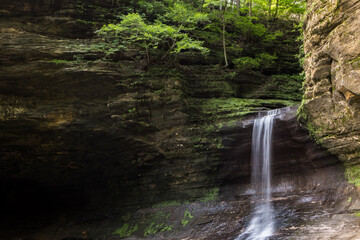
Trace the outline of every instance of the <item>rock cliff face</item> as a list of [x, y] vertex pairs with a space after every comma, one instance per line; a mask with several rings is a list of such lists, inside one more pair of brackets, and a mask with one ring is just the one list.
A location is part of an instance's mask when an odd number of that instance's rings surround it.
[[305, 92], [303, 104], [300, 110], [300, 116], [319, 143], [331, 153], [338, 156], [348, 166], [346, 173], [351, 182], [359, 184], [359, 168], [360, 152], [360, 144], [359, 140], [360, 134], [360, 44], [359, 40], [360, 22], [360, 2], [356, 0], [346, 0], [318, 1], [308, 0], [308, 12], [304, 25], [304, 48], [306, 56], [304, 67], [306, 72], [306, 79], [304, 87]]
[[[2, 212], [0, 238], [12, 239], [5, 234], [17, 237], [21, 229], [43, 232], [43, 227], [53, 222], [61, 222], [38, 239], [67, 239], [71, 238], [114, 239], [114, 233], [121, 225], [127, 226], [130, 216], [119, 217], [126, 211], [164, 201], [176, 200], [180, 207], [157, 207], [136, 211], [133, 228], [141, 221], [141, 229], [136, 233], [139, 238], [144, 236], [147, 225], [154, 226], [153, 217], [165, 210], [176, 216], [164, 215], [169, 227], [175, 224], [184, 227], [180, 219], [184, 218], [189, 208], [193, 212], [195, 220], [182, 236], [174, 231], [169, 239], [187, 238], [232, 239], [239, 233], [250, 210], [248, 189], [250, 176], [251, 126], [254, 112], [292, 105], [299, 99], [298, 82], [282, 77], [271, 78], [263, 74], [252, 72], [239, 74], [220, 67], [215, 55], [206, 59], [198, 55], [186, 54], [180, 55], [176, 64], [146, 66], [143, 61], [134, 61], [135, 53], [120, 54], [114, 59], [103, 60], [104, 53], [98, 50], [93, 32], [107, 18], [128, 5], [128, 1], [72, 0], [65, 1], [47, 0], [1, 0], [0, 5], [0, 144], [0, 207]], [[360, 152], [358, 137], [360, 133], [359, 114], [359, 41], [356, 37], [359, 30], [359, 1], [309, 1], [309, 14], [305, 23], [306, 73], [305, 96], [300, 115], [319, 142], [348, 164], [347, 174], [355, 183]], [[295, 106], [281, 119], [276, 120], [274, 134], [274, 169], [275, 203], [280, 207], [289, 203], [296, 207], [299, 203], [308, 203], [311, 210], [340, 202], [344, 210], [360, 210], [358, 196], [342, 180], [342, 171], [338, 161], [313, 143], [295, 119]], [[289, 70], [289, 75], [298, 70], [293, 50], [286, 52], [288, 45], [283, 45], [279, 59], [285, 64], [270, 72]], [[219, 191], [222, 199], [231, 203], [202, 203], [216, 198]], [[87, 208], [93, 212], [82, 219], [74, 210], [83, 210]], [[291, 237], [295, 229], [292, 220], [284, 225]], [[111, 210], [94, 215], [94, 209], [105, 208], [111, 206]], [[284, 197], [289, 191], [300, 193], [299, 201], [296, 196]], [[297, 214], [287, 211], [286, 218], [291, 219]], [[273, 98], [272, 100], [248, 99], [243, 98]], [[189, 205], [185, 201], [203, 200]], [[58, 219], [57, 211], [66, 216]], [[302, 212], [313, 213], [303, 207]], [[45, 217], [41, 216], [40, 210], [46, 212]], [[293, 40], [282, 39], [287, 44]], [[314, 201], [320, 204], [313, 208]]]
[[[209, 189], [217, 186], [222, 143], [219, 131], [223, 123], [238, 119], [249, 113], [270, 108], [283, 107], [295, 103], [287, 100], [242, 100], [234, 97], [252, 96], [250, 89], [256, 89], [254, 96], [298, 100], [298, 82], [294, 81], [286, 89], [263, 86], [269, 77], [256, 73], [249, 73], [243, 76], [234, 75], [231, 71], [213, 65], [215, 57], [205, 59], [195, 55], [181, 55], [177, 66], [160, 66], [155, 64], [144, 70], [145, 63], [133, 60], [132, 53], [120, 55], [111, 61], [103, 61], [104, 53], [96, 49], [96, 44], [99, 40], [93, 37], [93, 31], [100, 26], [103, 19], [114, 16], [113, 11], [120, 11], [127, 2], [111, 1], [32, 1], [28, 0], [16, 1], [5, 0], [0, 2], [0, 13], [2, 17], [0, 24], [0, 63], [0, 153], [1, 163], [0, 172], [3, 209], [10, 212], [18, 212], [43, 210], [89, 206], [95, 207], [118, 206], [125, 208], [133, 208], [166, 200], [190, 200], [204, 197]], [[291, 51], [283, 60], [288, 64], [297, 65]], [[288, 82], [282, 77], [271, 81]]]
[[[299, 125], [296, 118], [297, 107], [291, 107], [283, 109], [284, 113], [275, 119], [273, 132], [272, 151], [273, 157], [272, 161], [273, 181], [272, 186], [280, 192], [293, 191], [297, 191], [300, 189], [306, 189], [319, 185], [324, 188], [331, 188], [337, 181], [341, 182], [339, 178], [340, 168], [332, 173], [331, 167], [335, 166], [339, 166], [339, 161], [314, 143], [310, 138], [308, 132]], [[224, 147], [220, 172], [220, 176], [221, 182], [225, 190], [230, 186], [242, 186], [245, 190], [249, 184], [251, 169], [250, 161], [251, 157], [251, 139], [245, 136], [251, 135], [253, 120], [256, 116], [249, 116], [244, 120], [233, 126], [225, 126], [222, 130]], [[333, 183], [325, 183], [327, 179], [322, 172], [327, 172], [328, 176], [334, 175]], [[243, 193], [244, 190], [231, 191], [235, 194]]]

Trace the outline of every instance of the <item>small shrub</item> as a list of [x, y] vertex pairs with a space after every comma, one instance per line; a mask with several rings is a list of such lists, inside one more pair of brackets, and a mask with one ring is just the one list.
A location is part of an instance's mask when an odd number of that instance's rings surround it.
[[353, 166], [347, 166], [346, 168], [345, 175], [349, 182], [353, 184], [355, 184], [355, 186], [360, 186], [360, 167], [359, 165], [355, 165]]
[[187, 209], [184, 213], [184, 216], [182, 220], [181, 221], [182, 225], [185, 226], [188, 224], [193, 217], [190, 211], [188, 210]]
[[204, 198], [199, 201], [205, 202], [212, 201], [216, 200], [216, 199], [218, 196], [219, 192], [219, 188], [212, 188], [214, 189], [210, 189], [206, 194]]
[[259, 68], [260, 64], [259, 59], [250, 57], [242, 57], [234, 60], [233, 62], [238, 70], [243, 71], [252, 69], [256, 69]]
[[121, 237], [130, 237], [136, 230], [137, 232], [138, 227], [137, 223], [132, 229], [129, 229], [129, 225], [128, 223], [124, 223], [124, 225], [120, 228], [115, 230], [114, 234], [117, 235], [119, 235]]
[[54, 63], [58, 65], [69, 63], [73, 62], [72, 61], [60, 59], [54, 59], [49, 61], [50, 63]]

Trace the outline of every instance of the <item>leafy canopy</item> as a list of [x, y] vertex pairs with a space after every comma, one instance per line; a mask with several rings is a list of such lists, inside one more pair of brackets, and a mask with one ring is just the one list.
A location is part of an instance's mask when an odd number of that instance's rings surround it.
[[[262, 66], [271, 64], [275, 60], [268, 56], [275, 56], [276, 49], [270, 46], [276, 45], [276, 41], [283, 36], [283, 32], [271, 29], [269, 22], [275, 18], [298, 20], [305, 10], [305, 0], [240, 0], [238, 5], [236, 0], [132, 0], [128, 10], [121, 18], [120, 22], [104, 25], [97, 33], [105, 39], [104, 45], [108, 53], [112, 53], [128, 49], [141, 49], [146, 51], [146, 58], [150, 61], [150, 54], [158, 56], [163, 54], [162, 58], [185, 51], [195, 51], [205, 54], [209, 53], [209, 48], [214, 49], [213, 53], [220, 48], [229, 49], [228, 57], [233, 64], [241, 70], [246, 65], [251, 69], [256, 69]], [[258, 51], [264, 54], [255, 56], [254, 51]]]
[[138, 47], [147, 49], [151, 48], [156, 49], [160, 47], [172, 53], [177, 53], [181, 51], [190, 49], [197, 50], [204, 54], [209, 52], [209, 50], [202, 46], [203, 42], [198, 40], [195, 40], [188, 36], [189, 35], [181, 30], [183, 30], [181, 26], [179, 27], [167, 25], [158, 21], [152, 24], [146, 23], [142, 17], [137, 13], [131, 13], [123, 17], [122, 21], [118, 24], [112, 24], [104, 25], [97, 33], [105, 38], [109, 42], [125, 49], [133, 47]]

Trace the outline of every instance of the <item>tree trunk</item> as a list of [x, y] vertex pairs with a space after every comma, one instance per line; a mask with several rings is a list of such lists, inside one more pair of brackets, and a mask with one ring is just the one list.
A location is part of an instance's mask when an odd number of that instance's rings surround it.
[[222, 33], [223, 37], [222, 35], [223, 41], [223, 51], [224, 53], [225, 67], [229, 66], [228, 65], [227, 54], [226, 47], [225, 32], [225, 20], [223, 16], [223, 35]]
[[269, 13], [269, 19], [271, 19], [271, 10], [272, 0], [269, 0], [269, 7], [268, 12], [269, 10], [268, 15]]
[[274, 18], [277, 18], [278, 11], [279, 1], [280, 0], [276, 0], [276, 8]]
[[249, 15], [251, 18], [252, 14], [252, 0], [250, 0], [249, 3]]
[[236, 4], [237, 2], [237, 8], [239, 15], [240, 13], [240, 0], [237, 0]]
[[222, 30], [222, 34], [223, 50], [225, 63], [225, 67], [229, 66], [228, 65], [227, 53], [226, 48], [226, 41], [225, 37], [226, 27], [226, 22], [225, 15], [227, 4], [227, 0], [225, 0], [223, 12], [222, 17], [222, 24], [223, 22]]

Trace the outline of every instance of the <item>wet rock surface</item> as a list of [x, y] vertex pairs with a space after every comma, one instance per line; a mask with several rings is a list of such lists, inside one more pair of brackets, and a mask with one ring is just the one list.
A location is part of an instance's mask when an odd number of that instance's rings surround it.
[[[122, 238], [133, 239], [235, 239], [245, 228], [250, 219], [252, 207], [256, 196], [252, 196], [248, 174], [240, 175], [242, 168], [248, 168], [250, 156], [233, 155], [233, 151], [238, 149], [224, 143], [225, 149], [222, 161], [225, 167], [227, 162], [232, 161], [232, 167], [219, 172], [220, 189], [204, 194], [209, 196], [199, 201], [191, 202], [174, 201], [156, 204], [149, 208], [141, 208], [127, 212], [110, 209], [97, 211], [76, 209], [59, 213], [30, 215], [22, 220], [8, 218], [2, 221], [3, 230], [0, 238], [9, 239], [52, 239], [56, 240], [69, 239], [117, 239]], [[360, 219], [355, 215], [360, 209], [358, 190], [344, 181], [342, 164], [338, 161], [333, 161], [331, 157], [309, 140], [294, 119], [296, 107], [288, 108], [281, 118], [275, 119], [274, 144], [274, 149], [281, 149], [274, 152], [274, 180], [272, 186], [272, 197], [271, 201], [275, 209], [276, 229], [275, 235], [270, 239], [337, 239], [357, 239], [360, 228]], [[229, 143], [237, 141], [229, 141], [230, 137], [251, 130], [254, 116], [249, 117], [235, 126], [224, 126], [222, 131], [223, 141], [227, 139]], [[292, 144], [291, 152], [299, 153], [291, 157], [287, 151], [279, 151], [284, 148], [283, 142], [288, 143], [296, 140], [303, 144], [296, 145]], [[298, 164], [299, 172], [283, 170], [288, 168], [287, 164]], [[243, 151], [250, 151], [252, 144], [243, 144]], [[280, 125], [286, 134], [275, 133]], [[238, 171], [229, 171], [238, 165]], [[329, 160], [324, 164], [324, 157]], [[305, 168], [300, 168], [305, 161]], [[290, 158], [294, 161], [285, 161]], [[232, 154], [234, 159], [229, 158]], [[303, 154], [307, 152], [312, 154]]]
[[[140, 209], [130, 214], [122, 215], [116, 212], [76, 212], [72, 215], [53, 218], [33, 219], [31, 226], [27, 220], [20, 227], [28, 227], [27, 232], [9, 228], [2, 234], [3, 239], [52, 239], [56, 240], [69, 239], [156, 239], [224, 239], [231, 240], [236, 238], [245, 228], [250, 218], [252, 205], [251, 195], [243, 195], [236, 200], [228, 201], [216, 201], [181, 204], [177, 206], [162, 207], [156, 206], [146, 209]], [[350, 211], [346, 210], [339, 211], [337, 198], [345, 197], [344, 192], [337, 192], [333, 189], [327, 190], [312, 189], [307, 191], [274, 193], [271, 201], [275, 210], [276, 230], [272, 239], [359, 239], [360, 218]], [[124, 226], [128, 226], [125, 231], [135, 229], [129, 236], [120, 231]], [[345, 194], [353, 193], [354, 189]], [[3, 235], [8, 232], [9, 236]]]
[[[284, 112], [274, 119], [273, 141], [272, 143], [273, 165], [274, 185], [278, 185], [278, 189], [285, 188], [291, 189], [294, 188], [301, 188], [310, 185], [314, 185], [316, 181], [320, 180], [324, 182], [327, 181], [325, 175], [331, 172], [321, 173], [323, 169], [339, 164], [338, 159], [331, 155], [313, 142], [310, 137], [307, 131], [300, 126], [297, 121], [296, 116], [297, 106], [283, 109]], [[254, 116], [249, 117], [235, 125], [231, 126], [224, 126], [221, 131], [223, 135], [223, 143], [224, 147], [222, 159], [222, 164], [220, 168], [220, 176], [223, 185], [236, 185], [248, 183], [251, 172], [251, 149], [252, 139], [247, 136], [252, 136], [252, 127], [253, 121], [257, 114], [252, 115]], [[329, 186], [336, 183], [341, 176], [341, 173], [332, 173], [334, 180], [325, 184]], [[310, 177], [303, 177], [307, 175]]]

